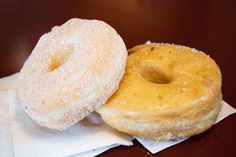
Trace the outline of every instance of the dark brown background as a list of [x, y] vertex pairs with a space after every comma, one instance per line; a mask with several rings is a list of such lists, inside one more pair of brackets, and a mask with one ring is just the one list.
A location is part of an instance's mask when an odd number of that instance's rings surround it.
[[[156, 42], [165, 42], [185, 45], [190, 47], [194, 47], [207, 53], [216, 60], [221, 69], [223, 77], [223, 95], [225, 100], [236, 108], [235, 90], [236, 70], [235, 52], [236, 40], [236, 1], [224, 1], [210, 0], [200, 1], [178, 0], [113, 0], [81, 0], [65, 1], [19, 0], [0, 0], [0, 77], [2, 77], [19, 71], [27, 57], [31, 52], [37, 41], [42, 34], [49, 31], [55, 25], [60, 25], [72, 17], [83, 18], [93, 18], [103, 20], [113, 26], [123, 38], [128, 49], [137, 44], [141, 44], [148, 40]], [[236, 156], [236, 115], [232, 115], [226, 119], [200, 135], [195, 136], [182, 143], [160, 152], [156, 156], [162, 157], [172, 156], [181, 157], [185, 156], [198, 157], [223, 157]], [[131, 147], [121, 147], [115, 148], [104, 153], [100, 156], [124, 156], [128, 157], [135, 156], [151, 156], [144, 148], [134, 140], [135, 145]]]

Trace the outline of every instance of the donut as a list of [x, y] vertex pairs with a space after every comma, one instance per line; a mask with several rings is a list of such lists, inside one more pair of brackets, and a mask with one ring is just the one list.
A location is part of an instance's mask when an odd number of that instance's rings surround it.
[[41, 36], [33, 51], [24, 64], [20, 72], [18, 85], [19, 99], [26, 113], [37, 123], [42, 126], [52, 129], [61, 130], [65, 130], [82, 119], [101, 105], [111, 96], [118, 87], [120, 81], [124, 73], [128, 54], [124, 43], [122, 39], [112, 27], [102, 21], [96, 20], [77, 19], [75, 18], [68, 21], [62, 25], [53, 27], [51, 31]]
[[171, 44], [157, 43], [150, 43], [136, 46], [127, 51], [129, 54], [126, 68], [126, 72], [120, 84], [119, 88], [108, 100], [105, 104], [100, 107], [97, 111], [106, 123], [119, 131], [143, 138], [165, 141], [174, 140], [198, 134], [210, 128], [214, 123], [220, 110], [222, 101], [221, 86], [222, 82], [220, 69], [214, 61], [209, 56], [202, 52], [188, 47]]

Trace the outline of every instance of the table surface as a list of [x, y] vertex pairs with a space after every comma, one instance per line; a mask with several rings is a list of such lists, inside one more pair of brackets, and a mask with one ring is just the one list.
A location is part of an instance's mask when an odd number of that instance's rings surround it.
[[[236, 101], [234, 93], [236, 90], [235, 82], [236, 78], [235, 72], [236, 64], [235, 60], [236, 30], [236, 1], [204, 1], [174, 0], [86, 0], [58, 1], [54, 0], [50, 1], [33, 0], [0, 0], [0, 7], [0, 78], [19, 71], [34, 47], [40, 36], [44, 33], [49, 31], [55, 25], [60, 25], [69, 19], [75, 17], [79, 18], [98, 19], [105, 21], [115, 28], [125, 41], [127, 48], [143, 43], [148, 40], [155, 42], [164, 42], [184, 45], [201, 50], [209, 54], [217, 63], [222, 71], [223, 79], [223, 88], [222, 86], [224, 100], [228, 102], [232, 106], [236, 107]], [[181, 157], [185, 156], [198, 157], [207, 157], [236, 156], [236, 148], [235, 144], [236, 140], [236, 115], [232, 115], [200, 135], [194, 136], [183, 142], [160, 152], [153, 156], [164, 157], [171, 156]], [[134, 141], [134, 146], [128, 147], [121, 146], [110, 150], [100, 155], [103, 157], [114, 156], [123, 156], [127, 157], [136, 156], [152, 156], [151, 154], [136, 141]]]

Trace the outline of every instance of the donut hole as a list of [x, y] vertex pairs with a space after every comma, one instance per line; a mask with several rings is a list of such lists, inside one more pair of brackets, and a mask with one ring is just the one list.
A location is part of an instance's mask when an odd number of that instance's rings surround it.
[[65, 63], [68, 59], [71, 54], [71, 51], [62, 51], [58, 52], [53, 55], [52, 55], [50, 63], [48, 68], [49, 70], [49, 72], [51, 72], [57, 69]]
[[142, 62], [139, 66], [141, 76], [146, 80], [153, 83], [158, 84], [167, 84], [171, 82], [171, 80], [168, 76], [164, 70], [162, 70], [155, 65], [153, 64], [155, 63], [146, 62]]

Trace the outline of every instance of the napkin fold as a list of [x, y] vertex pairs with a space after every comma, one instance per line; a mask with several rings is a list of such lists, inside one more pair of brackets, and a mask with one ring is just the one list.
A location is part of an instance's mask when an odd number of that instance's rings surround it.
[[5, 77], [1, 78], [0, 81], [0, 91], [5, 91], [11, 89], [16, 89], [17, 87], [18, 79], [19, 73], [15, 73], [15, 74]]
[[[128, 146], [132, 145], [131, 138], [125, 134], [116, 131], [108, 126], [101, 120], [100, 116], [95, 113], [90, 114], [87, 118], [67, 130], [62, 132], [48, 129], [39, 126], [33, 122], [23, 110], [19, 101], [17, 91], [16, 89], [17, 85], [18, 73], [11, 76], [1, 79], [0, 80], [0, 112], [1, 116], [0, 123], [1, 127], [0, 134], [0, 156], [9, 157], [22, 157], [20, 156], [29, 157], [36, 156], [45, 157], [86, 157], [95, 156], [109, 149], [120, 145], [124, 145]], [[162, 142], [135, 137], [143, 146], [153, 154], [188, 139], [180, 139], [176, 141]], [[223, 101], [221, 111], [215, 123], [217, 123], [232, 114], [236, 112], [236, 110], [227, 103]]]
[[[127, 146], [132, 145], [132, 141], [130, 137], [115, 130], [108, 126], [103, 122], [98, 114], [94, 113], [91, 114], [83, 120], [76, 124], [72, 127], [64, 131], [60, 131], [52, 130], [37, 125], [34, 121], [30, 119], [21, 106], [18, 95], [16, 90], [8, 90], [8, 99], [9, 105], [12, 130], [13, 141], [15, 156], [18, 157], [60, 157], [76, 155], [85, 152], [92, 153], [99, 152], [99, 150], [91, 152], [88, 151], [100, 148], [100, 152], [105, 149], [120, 145], [125, 145]], [[80, 154], [85, 156], [87, 154]]]
[[1, 128], [0, 131], [0, 157], [14, 157], [13, 145], [12, 140], [11, 128], [9, 112], [9, 107], [7, 103], [7, 92], [1, 91], [0, 92], [0, 116], [1, 114], [0, 123]]

